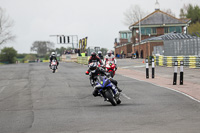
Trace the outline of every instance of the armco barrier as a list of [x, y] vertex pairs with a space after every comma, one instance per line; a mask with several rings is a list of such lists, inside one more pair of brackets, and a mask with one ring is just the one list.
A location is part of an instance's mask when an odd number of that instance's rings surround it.
[[177, 61], [178, 61], [178, 66], [180, 66], [180, 62], [182, 61], [184, 62], [184, 66], [188, 66], [190, 68], [200, 68], [200, 57], [196, 56], [156, 56], [155, 58], [154, 56], [156, 63], [156, 65], [161, 66], [165, 66], [170, 67], [174, 66], [174, 62]]
[[83, 57], [79, 56], [78, 58], [77, 56], [77, 63], [82, 64], [83, 64], [87, 65], [88, 63], [88, 61], [89, 57], [87, 56]]
[[66, 62], [77, 62], [78, 55], [76, 54], [65, 54], [67, 55], [62, 55], [60, 58], [61, 61]]
[[48, 60], [42, 60], [42, 62], [51, 62]]
[[158, 60], [158, 64], [159, 66], [163, 66], [163, 61], [164, 63], [163, 58], [163, 56], [159, 56]]

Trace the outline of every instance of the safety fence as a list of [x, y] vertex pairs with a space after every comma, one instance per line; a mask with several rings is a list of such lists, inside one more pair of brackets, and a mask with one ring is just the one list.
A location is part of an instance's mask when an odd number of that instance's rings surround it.
[[184, 66], [188, 66], [190, 68], [200, 68], [200, 57], [198, 56], [156, 56], [154, 57], [156, 65], [159, 66], [165, 66], [170, 67], [174, 66], [174, 62], [177, 61], [178, 61], [178, 66], [180, 66], [180, 61], [183, 61], [184, 62]]
[[77, 62], [77, 59], [78, 55], [76, 54], [65, 54], [67, 55], [62, 55], [60, 58], [61, 61], [66, 62]]
[[77, 56], [77, 63], [82, 64], [83, 64], [87, 65], [88, 63], [89, 57], [87, 56], [83, 57], [79, 56], [78, 58]]

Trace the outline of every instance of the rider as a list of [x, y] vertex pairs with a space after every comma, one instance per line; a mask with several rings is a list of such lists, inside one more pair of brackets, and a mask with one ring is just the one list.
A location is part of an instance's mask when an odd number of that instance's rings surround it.
[[101, 51], [98, 51], [98, 55], [101, 60], [105, 59], [104, 58]]
[[104, 61], [106, 66], [106, 64], [109, 60], [110, 61], [114, 62], [116, 71], [117, 69], [117, 62], [114, 55], [113, 55], [111, 50], [110, 50], [108, 51], [107, 52], [107, 56], [106, 54]]
[[[97, 74], [109, 76], [109, 72], [108, 74], [104, 69], [100, 67], [96, 67], [96, 74], [99, 75]], [[113, 85], [112, 89], [117, 89], [118, 93], [119, 92], [123, 91], [118, 87], [117, 86], [118, 82], [112, 78], [110, 78], [110, 82], [111, 81]], [[96, 98], [96, 96], [100, 96], [97, 89], [95, 88], [93, 92], [93, 94]]]
[[[92, 52], [90, 57], [88, 61], [88, 65], [93, 62], [97, 62], [98, 63], [99, 61], [100, 65], [104, 65], [103, 64], [101, 60], [96, 54], [95, 52]], [[90, 70], [88, 69], [86, 72], [86, 74], [89, 74]]]
[[[55, 52], [52, 52], [50, 56], [50, 59], [49, 66], [51, 70], [51, 64], [52, 60], [56, 60], [57, 61], [57, 65], [58, 67], [59, 63], [56, 57], [56, 56]], [[57, 69], [58, 69], [58, 68], [57, 67]]]

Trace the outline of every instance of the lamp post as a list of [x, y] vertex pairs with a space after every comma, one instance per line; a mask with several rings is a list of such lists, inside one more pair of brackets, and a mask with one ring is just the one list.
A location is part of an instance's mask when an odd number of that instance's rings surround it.
[[[141, 32], [139, 30], [136, 30], [136, 32], [138, 34], [138, 38], [136, 38], [136, 41], [139, 43], [139, 45], [138, 45], [138, 54], [139, 54], [139, 58], [140, 58], [140, 54], [142, 54], [140, 53], [140, 41], [141, 41]], [[139, 38], [139, 39], [138, 39]]]

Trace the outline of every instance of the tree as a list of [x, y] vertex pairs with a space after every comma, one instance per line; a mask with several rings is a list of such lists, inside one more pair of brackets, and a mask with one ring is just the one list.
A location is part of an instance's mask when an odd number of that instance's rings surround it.
[[179, 16], [181, 19], [186, 18], [188, 17], [186, 17], [187, 15], [188, 6], [190, 5], [186, 5], [184, 4], [183, 8], [180, 9], [180, 15]]
[[196, 36], [200, 36], [197, 34], [195, 34], [197, 32], [200, 33], [200, 22], [198, 22], [191, 24], [188, 28], [188, 30], [189, 34], [194, 35], [194, 33]]
[[0, 59], [2, 62], [15, 63], [17, 54], [17, 51], [12, 47], [6, 47], [2, 49], [0, 55]]
[[36, 55], [32, 54], [29, 54], [25, 56], [24, 60], [27, 61], [35, 61], [37, 59]]
[[13, 21], [8, 17], [10, 16], [6, 16], [5, 12], [0, 6], [0, 45], [6, 43], [8, 41], [14, 40], [15, 36], [12, 34], [11, 30], [13, 26], [14, 22], [15, 21]]
[[100, 50], [102, 53], [102, 55], [106, 55], [108, 50], [107, 48], [101, 48]]
[[171, 9], [162, 9], [162, 11], [174, 17], [175, 17], [175, 13], [172, 12]]
[[36, 51], [39, 56], [43, 56], [47, 54], [49, 52], [50, 52], [51, 49], [53, 49], [55, 44], [53, 42], [45, 41], [36, 41], [32, 44], [31, 51]]
[[135, 5], [133, 6], [132, 4], [130, 8], [125, 11], [127, 12], [124, 12], [125, 19], [124, 24], [128, 26], [130, 26], [130, 25], [135, 23], [142, 19], [143, 18], [148, 14], [144, 12], [143, 12], [141, 8], [139, 7], [141, 6]]
[[193, 24], [197, 22], [200, 22], [200, 9], [198, 5], [193, 6], [192, 4], [187, 4], [189, 5], [184, 5], [183, 8], [180, 9], [180, 16], [179, 14], [180, 18], [190, 18], [191, 19], [191, 23]]
[[57, 54], [61, 54], [60, 55], [64, 54], [67, 49], [68, 48], [62, 47], [60, 48], [56, 48], [56, 49]]
[[194, 6], [192, 6], [191, 3], [188, 7], [187, 13], [186, 17], [188, 18], [192, 18], [191, 19], [192, 22], [190, 23], [193, 23], [200, 22], [200, 9], [198, 5]]

